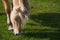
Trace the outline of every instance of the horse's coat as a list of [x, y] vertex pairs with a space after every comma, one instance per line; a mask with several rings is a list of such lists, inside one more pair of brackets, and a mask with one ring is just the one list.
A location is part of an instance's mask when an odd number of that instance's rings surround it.
[[22, 29], [21, 27], [23, 27], [28, 19], [29, 15], [29, 10], [30, 12], [31, 7], [28, 1], [29, 0], [13, 0], [13, 1], [12, 5], [13, 3], [12, 11], [10, 6], [8, 0], [2, 0], [4, 5], [7, 17], [7, 23], [9, 27], [7, 28], [10, 30], [12, 30], [13, 28], [15, 36], [16, 34], [20, 34]]

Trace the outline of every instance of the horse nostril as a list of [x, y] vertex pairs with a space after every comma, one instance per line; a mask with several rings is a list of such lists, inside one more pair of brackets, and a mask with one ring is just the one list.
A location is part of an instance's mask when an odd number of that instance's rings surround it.
[[17, 33], [19, 34], [15, 34], [16, 36], [20, 35], [21, 37], [22, 33]]

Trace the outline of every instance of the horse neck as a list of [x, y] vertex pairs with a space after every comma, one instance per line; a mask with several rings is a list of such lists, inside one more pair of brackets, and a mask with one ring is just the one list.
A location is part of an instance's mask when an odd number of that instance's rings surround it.
[[13, 7], [15, 8], [19, 8], [19, 6], [21, 10], [24, 11], [25, 9], [23, 2], [23, 0], [13, 0]]
[[19, 6], [19, 0], [13, 0], [13, 5], [14, 7]]

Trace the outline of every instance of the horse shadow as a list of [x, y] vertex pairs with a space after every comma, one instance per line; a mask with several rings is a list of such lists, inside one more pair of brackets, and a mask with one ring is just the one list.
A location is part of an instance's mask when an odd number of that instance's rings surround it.
[[[38, 13], [34, 15], [31, 15], [30, 19], [36, 22], [37, 23], [39, 24], [29, 23], [28, 24], [28, 25], [35, 26], [40, 26], [38, 25], [43, 26], [45, 26], [53, 28], [57, 28], [59, 29], [54, 32], [50, 32], [42, 31], [43, 30], [47, 30], [45, 29], [33, 29], [31, 30], [35, 30], [35, 31], [33, 32], [28, 32], [24, 34], [26, 37], [30, 37], [41, 38], [50, 38], [50, 40], [60, 40], [60, 13]], [[27, 30], [29, 31], [29, 29], [24, 29]], [[36, 32], [35, 32], [36, 31], [38, 31]]]
[[48, 26], [52, 27], [56, 28], [54, 27], [59, 28], [60, 28], [60, 13], [38, 13], [35, 15], [31, 15], [30, 19], [31, 17], [31, 21], [32, 20], [39, 24], [40, 25], [47, 26], [50, 27]]

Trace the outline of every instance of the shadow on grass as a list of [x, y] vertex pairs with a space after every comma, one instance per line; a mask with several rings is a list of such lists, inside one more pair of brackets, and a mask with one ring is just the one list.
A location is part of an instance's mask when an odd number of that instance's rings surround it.
[[6, 15], [6, 13], [1, 12], [3, 13], [1, 13], [0, 11], [0, 16]]
[[[38, 13], [34, 15], [31, 15], [31, 20], [36, 21], [34, 22], [39, 23], [37, 25], [47, 26], [50, 27], [48, 26], [53, 27], [60, 28], [60, 13]], [[33, 23], [32, 25], [34, 25]], [[36, 25], [36, 24], [35, 23], [35, 25]]]
[[30, 32], [24, 33], [24, 36], [29, 38], [33, 37], [32, 38], [40, 39], [38, 38], [43, 39], [44, 39], [47, 38], [45, 39], [49, 38], [49, 40], [60, 40], [60, 34], [59, 36], [60, 33], [58, 32], [48, 32], [44, 31], [41, 31], [37, 32]]
[[[42, 29], [31, 29], [32, 31], [31, 32], [28, 32], [23, 35], [27, 36], [27, 37], [34, 37], [34, 38], [50, 38], [50, 40], [60, 40], [60, 13], [37, 13], [37, 14], [31, 15], [30, 19], [31, 18], [31, 20], [33, 20], [35, 22], [39, 24], [35, 24], [35, 23], [28, 23], [28, 25], [31, 25], [31, 26], [47, 26], [47, 27], [51, 27], [51, 28], [58, 28], [58, 30], [57, 31], [52, 31], [51, 33], [50, 31], [47, 32], [47, 31], [42, 31]], [[36, 32], [36, 30], [38, 31]], [[43, 29], [46, 30], [46, 29]], [[35, 30], [33, 31], [33, 30]], [[47, 29], [48, 30], [48, 29]], [[28, 31], [29, 31], [29, 30]]]

